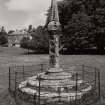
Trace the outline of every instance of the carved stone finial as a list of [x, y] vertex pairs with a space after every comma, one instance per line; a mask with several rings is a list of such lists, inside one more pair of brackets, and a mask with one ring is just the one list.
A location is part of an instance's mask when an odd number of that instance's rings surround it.
[[59, 30], [60, 28], [59, 16], [58, 11], [57, 1], [56, 0], [52, 0], [51, 5], [50, 16], [48, 17], [50, 17], [48, 26], [48, 30], [51, 31]]

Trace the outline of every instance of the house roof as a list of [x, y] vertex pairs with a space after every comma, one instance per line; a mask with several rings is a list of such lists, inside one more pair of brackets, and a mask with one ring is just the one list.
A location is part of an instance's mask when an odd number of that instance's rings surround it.
[[27, 35], [29, 33], [25, 31], [14, 31], [16, 32], [12, 32], [11, 34], [8, 34], [8, 36], [15, 36], [20, 35], [18, 36], [23, 35]]

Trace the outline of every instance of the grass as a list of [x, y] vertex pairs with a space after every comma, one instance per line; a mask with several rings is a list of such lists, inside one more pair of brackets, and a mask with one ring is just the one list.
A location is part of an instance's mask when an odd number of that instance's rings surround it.
[[[26, 50], [25, 50], [18, 48], [4, 48], [0, 47], [0, 105], [11, 105], [9, 104], [8, 93], [8, 70], [9, 66], [14, 65], [28, 65], [44, 63], [48, 63], [49, 56], [45, 54], [39, 55], [38, 54], [28, 55], [24, 54], [28, 51]], [[99, 68], [101, 73], [101, 90], [103, 94], [105, 90], [105, 55], [61, 55], [60, 61], [61, 65], [63, 64], [67, 65], [74, 64], [83, 64]]]

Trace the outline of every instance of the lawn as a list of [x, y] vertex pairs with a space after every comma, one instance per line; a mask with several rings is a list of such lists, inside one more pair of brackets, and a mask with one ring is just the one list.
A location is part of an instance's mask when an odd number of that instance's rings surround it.
[[[9, 105], [8, 94], [8, 70], [9, 66], [14, 65], [28, 65], [44, 63], [48, 63], [49, 56], [47, 55], [40, 54], [42, 55], [35, 54], [26, 55], [28, 54], [26, 54], [27, 50], [25, 50], [18, 48], [4, 48], [0, 47], [0, 105]], [[61, 55], [60, 61], [62, 61], [59, 63], [64, 64], [68, 64], [66, 65], [73, 64], [83, 64], [99, 68], [101, 73], [101, 89], [103, 93], [105, 89], [105, 55]]]

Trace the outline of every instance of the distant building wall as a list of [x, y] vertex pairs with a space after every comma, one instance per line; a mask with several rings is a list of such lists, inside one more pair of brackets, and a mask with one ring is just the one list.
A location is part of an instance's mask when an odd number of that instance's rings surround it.
[[19, 47], [20, 47], [20, 43], [23, 37], [29, 37], [29, 34], [20, 34], [22, 33], [18, 34], [12, 33], [13, 34], [9, 34], [8, 37], [8, 47], [14, 47], [12, 46]]

